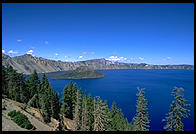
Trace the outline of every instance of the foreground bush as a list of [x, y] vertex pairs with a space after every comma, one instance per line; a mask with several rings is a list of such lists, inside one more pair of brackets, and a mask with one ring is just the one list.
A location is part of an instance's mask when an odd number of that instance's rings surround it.
[[35, 130], [36, 129], [30, 122], [26, 116], [18, 111], [18, 112], [15, 110], [10, 112], [9, 111], [8, 116], [10, 116], [13, 121], [18, 125], [23, 128], [30, 130]]

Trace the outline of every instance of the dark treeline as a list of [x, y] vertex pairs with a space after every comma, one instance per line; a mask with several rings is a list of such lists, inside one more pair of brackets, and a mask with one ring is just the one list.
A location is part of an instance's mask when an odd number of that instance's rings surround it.
[[[59, 96], [52, 88], [45, 74], [44, 74], [41, 82], [36, 71], [29, 77], [25, 80], [23, 74], [16, 72], [11, 66], [7, 68], [2, 67], [2, 93], [11, 99], [39, 109], [43, 117], [44, 122], [48, 123], [51, 121], [51, 117], [54, 118], [60, 122], [62, 122], [62, 116], [73, 120], [73, 130], [76, 131], [148, 131], [150, 127], [150, 120], [148, 114], [148, 102], [145, 97], [145, 93], [144, 89], [138, 88], [137, 98], [136, 105], [136, 114], [131, 123], [125, 118], [121, 110], [117, 106], [115, 102], [113, 102], [111, 109], [108, 106], [107, 101], [103, 101], [100, 97], [94, 97], [86, 92], [84, 93], [79, 89], [75, 83], [71, 82], [67, 85], [65, 87], [63, 91], [62, 104], [59, 97]], [[169, 112], [163, 120], [166, 124], [164, 127], [165, 130], [170, 131], [183, 131], [184, 124], [183, 126], [182, 118], [187, 118], [190, 111], [185, 107], [189, 106], [186, 101], [183, 95], [183, 88], [179, 88], [175, 87], [171, 95], [175, 97], [170, 107]], [[64, 130], [65, 126], [61, 123], [58, 130]]]
[[50, 85], [46, 75], [43, 76], [43, 78], [42, 82], [40, 81], [36, 71], [25, 81], [24, 76], [23, 74], [19, 73], [17, 73], [11, 66], [8, 68], [2, 67], [2, 88], [3, 94], [4, 94], [9, 98], [16, 101], [27, 104], [30, 106], [41, 109], [40, 110], [45, 122], [50, 122], [50, 117], [52, 117], [56, 119], [59, 119], [60, 105], [59, 95], [54, 91]]

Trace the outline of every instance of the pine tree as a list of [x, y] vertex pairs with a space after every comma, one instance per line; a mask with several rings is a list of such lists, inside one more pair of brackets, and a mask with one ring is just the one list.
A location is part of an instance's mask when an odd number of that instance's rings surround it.
[[137, 131], [148, 131], [150, 121], [149, 121], [148, 117], [147, 104], [147, 100], [146, 100], [144, 95], [145, 93], [143, 89], [139, 88], [137, 88], [138, 90], [137, 98], [138, 97], [136, 108], [137, 108], [136, 112], [137, 111], [136, 115], [133, 119], [134, 130]]
[[52, 113], [51, 110], [51, 96], [50, 92], [51, 88], [47, 78], [45, 74], [43, 75], [43, 79], [39, 90], [41, 94], [40, 95], [40, 101], [39, 101], [41, 106], [42, 112], [43, 118], [44, 116], [44, 121], [46, 122], [50, 122], [50, 118]]
[[25, 103], [27, 103], [29, 99], [29, 92], [26, 86], [24, 79], [24, 75], [22, 74], [18, 74], [18, 78], [19, 76], [18, 81], [19, 92], [20, 100], [19, 98], [20, 102]]
[[73, 130], [75, 130], [76, 131], [81, 129], [81, 100], [82, 102], [81, 98], [82, 100], [81, 95], [82, 97], [81, 92], [80, 90], [77, 90], [76, 95], [76, 101], [75, 108], [74, 112], [75, 110], [74, 114], [73, 123], [74, 121], [73, 126]]
[[91, 94], [89, 95], [87, 95], [87, 102], [88, 116], [88, 120], [89, 118], [88, 123], [88, 130], [91, 131], [93, 130], [94, 126], [94, 100]]
[[76, 97], [77, 85], [72, 82], [71, 81], [67, 87], [66, 85], [63, 91], [63, 104], [61, 108], [61, 112], [62, 112], [64, 116], [70, 119], [73, 119], [74, 110], [75, 110]]
[[174, 104], [174, 100], [170, 106], [170, 109], [168, 115], [168, 117], [164, 117], [166, 118], [161, 121], [167, 121], [166, 126], [165, 124], [164, 129], [166, 129], [168, 131], [172, 131], [173, 130], [174, 122], [173, 117], [174, 119], [173, 115], [175, 110], [174, 108], [175, 108]]
[[82, 131], [86, 131], [89, 130], [88, 121], [89, 121], [89, 117], [88, 112], [89, 114], [87, 104], [87, 95], [85, 95], [82, 100], [82, 118], [81, 129]]
[[56, 112], [56, 96], [54, 90], [51, 94], [51, 117], [55, 118]]
[[76, 96], [77, 92], [78, 89], [76, 83], [73, 83], [71, 80], [70, 85], [70, 87], [71, 91], [70, 89], [71, 99], [70, 97], [71, 101], [70, 100], [71, 104], [70, 102], [71, 115], [71, 119], [73, 119], [73, 114], [74, 116], [76, 102], [77, 100], [76, 99], [78, 98], [76, 97], [77, 95]]
[[58, 93], [55, 93], [55, 112], [53, 113], [55, 113], [53, 117], [58, 120], [61, 118], [59, 117], [60, 111], [60, 99]]
[[186, 108], [191, 105], [186, 103], [187, 102], [185, 98], [184, 99], [184, 95], [183, 93], [184, 89], [183, 88], [179, 88], [175, 87], [174, 88], [172, 92], [172, 96], [174, 97], [174, 101], [173, 99], [171, 106], [170, 104], [170, 108], [169, 112], [163, 121], [167, 122], [166, 123], [166, 125], [164, 127], [165, 130], [170, 131], [183, 131], [184, 125], [182, 121], [182, 118], [188, 118], [190, 114], [190, 110]]
[[106, 112], [107, 110], [106, 111], [107, 107], [107, 104], [103, 102], [100, 98], [101, 97], [98, 97], [97, 103], [95, 99], [95, 106], [94, 110], [95, 108], [94, 115], [94, 131], [105, 131], [106, 129], [106, 128], [108, 121], [108, 116]]
[[63, 102], [61, 109], [61, 113], [64, 114], [62, 115], [68, 118], [71, 118], [71, 115], [72, 111], [70, 106], [71, 102], [71, 101], [70, 97], [71, 99], [70, 91], [71, 89], [66, 85], [63, 91], [63, 100], [62, 98]]
[[17, 100], [18, 97], [16, 97], [16, 93], [19, 92], [17, 90], [16, 81], [15, 80], [17, 79], [16, 75], [16, 71], [11, 67], [13, 66], [9, 66], [8, 69], [8, 88], [7, 86], [8, 90], [8, 98], [15, 100]]
[[6, 67], [2, 66], [2, 93], [8, 96], [8, 69]]
[[117, 102], [113, 102], [111, 111], [110, 111], [109, 115], [110, 121], [107, 129], [110, 131], [125, 131], [130, 130], [130, 124], [129, 124], [127, 119], [125, 119], [123, 114], [121, 110], [117, 108], [116, 103]]
[[25, 87], [24, 79], [24, 75], [21, 73], [17, 73], [16, 70], [14, 70], [10, 65], [6, 70], [4, 67], [4, 78], [3, 78], [4, 80], [3, 91], [7, 94], [8, 98], [12, 99], [19, 102], [26, 103], [27, 99], [28, 99], [28, 95], [27, 91]]
[[[29, 96], [30, 100], [35, 94], [38, 94], [38, 86], [40, 83], [40, 81], [37, 73], [35, 69], [33, 73], [28, 79], [27, 77], [26, 84], [27, 89], [28, 88], [29, 92]], [[34, 102], [33, 102], [31, 106], [34, 107], [38, 108], [36, 107], [40, 104], [38, 104], [39, 101], [37, 97]]]

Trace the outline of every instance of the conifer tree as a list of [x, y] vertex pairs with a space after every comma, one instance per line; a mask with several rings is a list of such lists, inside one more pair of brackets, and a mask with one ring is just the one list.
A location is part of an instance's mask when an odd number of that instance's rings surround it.
[[9, 96], [7, 97], [16, 101], [26, 103], [27, 99], [28, 99], [28, 95], [27, 91], [25, 87], [24, 79], [24, 75], [21, 73], [17, 73], [16, 70], [14, 70], [10, 65], [5, 71], [4, 73], [6, 73], [4, 77], [4, 78], [6, 82], [3, 83], [7, 85], [3, 85], [3, 86], [5, 93]]
[[43, 118], [44, 116], [44, 121], [46, 122], [50, 122], [50, 118], [52, 113], [51, 110], [51, 96], [50, 92], [51, 88], [49, 84], [48, 80], [45, 74], [44, 74], [42, 79], [43, 79], [40, 87], [38, 88], [40, 88], [39, 91], [41, 91], [41, 94], [39, 99], [41, 100], [39, 101], [41, 105], [42, 112]]
[[8, 88], [7, 86], [8, 90], [8, 96], [10, 99], [17, 100], [18, 97], [16, 97], [16, 92], [18, 92], [16, 88], [17, 88], [16, 83], [15, 79], [16, 80], [17, 79], [16, 75], [16, 71], [11, 67], [13, 66], [9, 66], [8, 69]]
[[99, 96], [97, 101], [97, 103], [95, 99], [95, 101], [94, 116], [94, 131], [104, 131], [108, 128], [106, 128], [108, 121], [108, 116], [106, 112], [107, 110], [106, 111], [107, 107], [107, 104], [103, 102], [100, 98]]
[[94, 127], [94, 100], [91, 94], [89, 95], [87, 95], [87, 102], [88, 116], [88, 120], [89, 118], [88, 123], [88, 127], [89, 131], [92, 131]]
[[63, 100], [62, 98], [63, 102], [63, 103], [61, 107], [61, 112], [63, 115], [64, 116], [68, 118], [71, 118], [71, 115], [72, 111], [70, 106], [71, 102], [71, 101], [70, 97], [71, 99], [70, 91], [71, 89], [66, 85], [63, 91]]
[[130, 124], [129, 124], [127, 119], [125, 119], [123, 114], [121, 110], [117, 108], [116, 103], [117, 102], [113, 102], [112, 104], [112, 108], [109, 114], [110, 121], [108, 126], [108, 130], [111, 131], [126, 131], [130, 130]]
[[59, 115], [60, 111], [60, 99], [58, 93], [55, 93], [55, 109], [54, 116], [53, 117], [58, 120], [60, 119]]
[[82, 131], [86, 131], [89, 130], [88, 121], [89, 121], [89, 117], [88, 112], [89, 114], [87, 104], [87, 95], [85, 95], [82, 100], [82, 118], [81, 129]]
[[19, 91], [20, 101], [23, 103], [27, 103], [29, 99], [29, 92], [26, 86], [24, 79], [24, 75], [22, 74], [18, 74], [19, 80], [18, 78], [19, 82], [18, 80]]
[[80, 90], [77, 90], [76, 94], [76, 98], [75, 111], [74, 109], [75, 113], [74, 111], [73, 125], [73, 130], [75, 130], [76, 131], [81, 129], [81, 102], [82, 102], [81, 98], [82, 100], [81, 95], [82, 97], [81, 92]]
[[136, 115], [133, 119], [134, 130], [137, 131], [148, 131], [150, 121], [149, 121], [148, 117], [147, 100], [145, 98], [144, 94], [145, 94], [144, 90], [138, 87], [137, 90], [138, 88], [138, 92], [137, 96], [138, 98], [136, 108], [137, 108], [136, 112], [137, 111]]
[[61, 108], [61, 112], [62, 112], [64, 116], [70, 119], [73, 119], [74, 110], [75, 110], [76, 97], [77, 85], [75, 84], [71, 81], [67, 87], [66, 85], [63, 91], [63, 104]]
[[184, 99], [184, 95], [183, 93], [184, 89], [183, 88], [179, 88], [175, 87], [174, 88], [172, 92], [172, 96], [174, 97], [174, 101], [173, 99], [171, 106], [170, 104], [170, 108], [169, 112], [163, 121], [167, 123], [166, 124], [164, 127], [165, 130], [170, 131], [183, 131], [184, 125], [182, 121], [182, 118], [186, 118], [189, 117], [190, 113], [190, 110], [186, 108], [191, 105], [186, 103], [187, 102], [185, 98]]
[[76, 83], [73, 83], [71, 80], [70, 85], [70, 90], [71, 88], [70, 92], [71, 96], [70, 101], [71, 99], [70, 103], [71, 101], [70, 105], [71, 111], [71, 117], [69, 118], [73, 119], [73, 117], [75, 110], [76, 101], [77, 97], [76, 98], [77, 95], [76, 94], [78, 89]]
[[[28, 79], [27, 77], [26, 84], [27, 89], [28, 87], [29, 95], [29, 99], [30, 99], [36, 94], [38, 94], [38, 84], [40, 84], [40, 81], [37, 73], [35, 69], [33, 73]], [[36, 107], [40, 104], [38, 104], [39, 100], [38, 99], [40, 98], [36, 98], [34, 102], [33, 102], [31, 106]]]
[[51, 117], [55, 118], [56, 110], [56, 96], [54, 91], [52, 92], [51, 93]]
[[8, 95], [8, 72], [6, 67], [2, 66], [2, 93], [6, 95]]

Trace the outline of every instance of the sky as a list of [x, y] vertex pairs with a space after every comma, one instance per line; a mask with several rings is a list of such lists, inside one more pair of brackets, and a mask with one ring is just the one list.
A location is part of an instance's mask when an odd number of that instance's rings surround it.
[[2, 53], [8, 54], [11, 57], [23, 55], [27, 53], [37, 57], [41, 57], [49, 59], [73, 62], [99, 58], [104, 58], [115, 62], [136, 63], [142, 63], [163, 65], [168, 64], [194, 64], [194, 3], [2, 3]]

